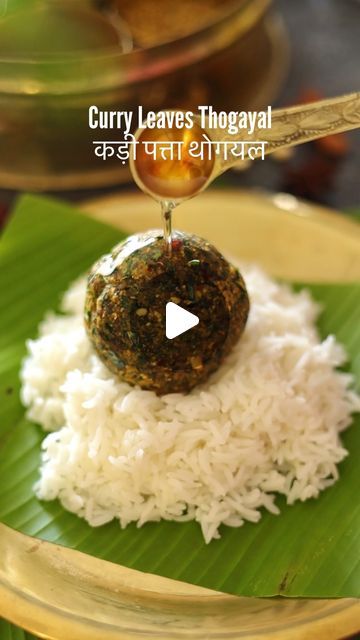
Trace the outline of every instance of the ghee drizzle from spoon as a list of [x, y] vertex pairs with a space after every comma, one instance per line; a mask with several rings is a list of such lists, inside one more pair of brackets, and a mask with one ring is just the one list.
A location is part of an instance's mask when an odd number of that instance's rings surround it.
[[[172, 212], [175, 206], [201, 191], [208, 183], [215, 162], [211, 158], [189, 153], [191, 143], [203, 142], [203, 130], [197, 125], [192, 129], [142, 130], [137, 133], [137, 154], [132, 157], [133, 174], [139, 186], [160, 204], [163, 222], [163, 234], [155, 229], [126, 240], [95, 264], [89, 276], [85, 309], [85, 322], [89, 337], [100, 358], [123, 381], [155, 392], [160, 395], [170, 393], [186, 393], [209, 377], [219, 366], [241, 335], [246, 325], [249, 308], [249, 300], [245, 284], [237, 268], [230, 264], [209, 242], [193, 234], [172, 230]], [[167, 335], [167, 303], [172, 303], [197, 317], [198, 322], [191, 332], [183, 331], [172, 337]], [[169, 153], [169, 142], [181, 142], [181, 155]]]
[[172, 201], [165, 200], [161, 200], [160, 203], [163, 223], [164, 239], [166, 244], [168, 255], [171, 255], [172, 249], [172, 212], [176, 205], [176, 203]]
[[[136, 135], [138, 146], [137, 154], [131, 165], [133, 176], [139, 187], [160, 203], [161, 209], [164, 233], [164, 237], [170, 255], [172, 246], [172, 210], [181, 202], [197, 194], [207, 183], [212, 173], [214, 165], [214, 158], [209, 154], [195, 157], [189, 153], [190, 145], [194, 143], [202, 143], [205, 131], [195, 122], [191, 129], [184, 127], [178, 129], [174, 126], [161, 129], [154, 129], [146, 128]], [[170, 143], [175, 143], [175, 149], [171, 152], [166, 148], [165, 157], [156, 148], [156, 142], [165, 146]], [[147, 142], [150, 149], [153, 142], [156, 152], [150, 153], [146, 151]], [[176, 143], [178, 143], [182, 153], [178, 153]]]

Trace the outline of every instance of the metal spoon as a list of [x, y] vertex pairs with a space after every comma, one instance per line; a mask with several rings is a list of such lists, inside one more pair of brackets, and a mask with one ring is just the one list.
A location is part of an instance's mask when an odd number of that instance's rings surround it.
[[[360, 127], [360, 92], [339, 97], [272, 111], [271, 128], [255, 128], [251, 135], [241, 130], [233, 135], [219, 128], [202, 127], [202, 142], [197, 141], [198, 145], [205, 144], [204, 149], [208, 151], [208, 144], [215, 145], [215, 154], [213, 163], [209, 163], [208, 159], [198, 153], [196, 159], [189, 153], [189, 148], [185, 146], [186, 158], [181, 157], [178, 164], [169, 163], [169, 175], [164, 171], [165, 165], [159, 173], [157, 167], [168, 160], [158, 159], [147, 164], [144, 171], [140, 160], [130, 159], [130, 167], [135, 181], [142, 190], [158, 200], [168, 199], [176, 203], [193, 196], [202, 191], [215, 179], [226, 170], [238, 164], [239, 160], [254, 159], [273, 152], [333, 134]], [[137, 130], [135, 137], [136, 141], [141, 143], [144, 128]], [[233, 155], [231, 142], [240, 148], [240, 154]], [[192, 167], [199, 178], [192, 181]], [[200, 124], [200, 117], [195, 114], [194, 122]], [[182, 135], [185, 141], [187, 133], [185, 128]], [[265, 142], [264, 147], [256, 142]]]
[[[360, 127], [360, 92], [357, 92], [338, 97], [295, 106], [284, 109], [277, 109], [272, 111], [272, 126], [268, 129], [255, 129], [252, 135], [231, 135], [218, 130], [209, 130], [209, 134], [212, 139], [227, 141], [266, 141], [264, 154], [269, 154], [279, 149], [283, 149], [324, 137], [330, 134], [335, 134]], [[232, 157], [227, 159], [218, 155], [209, 182], [238, 162]], [[245, 145], [245, 158], [249, 157]]]

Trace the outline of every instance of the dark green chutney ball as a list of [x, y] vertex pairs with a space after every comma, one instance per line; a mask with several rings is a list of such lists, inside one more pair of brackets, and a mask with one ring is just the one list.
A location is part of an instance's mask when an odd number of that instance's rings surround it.
[[[249, 299], [244, 281], [240, 273], [210, 243], [197, 236], [175, 231], [172, 238], [172, 251], [169, 253], [161, 231], [156, 230], [131, 236], [97, 261], [89, 273], [85, 309], [85, 324], [90, 339], [99, 357], [120, 380], [160, 394], [189, 391], [198, 384], [204, 382], [219, 366], [244, 331], [249, 311]], [[199, 317], [199, 325], [173, 339], [167, 339], [165, 334], [166, 306], [167, 302], [173, 302]]]

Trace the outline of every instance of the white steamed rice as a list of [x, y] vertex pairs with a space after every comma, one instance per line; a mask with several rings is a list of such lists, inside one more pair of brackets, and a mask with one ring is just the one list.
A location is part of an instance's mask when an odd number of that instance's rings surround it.
[[346, 360], [343, 349], [331, 335], [321, 343], [314, 324], [320, 310], [306, 291], [295, 293], [286, 286], [275, 282], [255, 267], [243, 268], [252, 306], [245, 334], [222, 366], [207, 383], [187, 394], [170, 394], [162, 397], [118, 381], [96, 356], [84, 331], [82, 316], [86, 279], [78, 280], [64, 296], [62, 307], [67, 316], [48, 314], [41, 325], [39, 338], [28, 342], [28, 355], [22, 369], [22, 400], [28, 409], [27, 416], [50, 432], [44, 440], [40, 477], [35, 488], [37, 496], [44, 500], [59, 499], [64, 507], [84, 518], [91, 526], [98, 526], [117, 518], [122, 528], [133, 520], [140, 526], [149, 521], [164, 519], [182, 521], [194, 519], [199, 522], [206, 542], [218, 537], [221, 523], [237, 528], [246, 521], [259, 522], [262, 507], [275, 514], [280, 513], [275, 501], [275, 493], [285, 494], [288, 504], [315, 497], [338, 479], [337, 465], [347, 454], [338, 435], [351, 423], [351, 413], [360, 409], [360, 400], [351, 389], [352, 376], [335, 370]]

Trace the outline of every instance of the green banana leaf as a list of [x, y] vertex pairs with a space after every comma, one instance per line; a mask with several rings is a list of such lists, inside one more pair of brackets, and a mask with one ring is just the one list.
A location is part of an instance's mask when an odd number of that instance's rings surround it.
[[[90, 219], [60, 203], [34, 196], [25, 196], [19, 202], [0, 244], [0, 520], [19, 531], [142, 571], [153, 573], [233, 594], [251, 596], [343, 597], [360, 596], [360, 505], [357, 497], [359, 490], [360, 417], [342, 437], [350, 455], [340, 466], [340, 480], [317, 499], [289, 507], [279, 498], [280, 517], [265, 512], [259, 524], [247, 523], [239, 529], [221, 527], [222, 538], [205, 545], [198, 525], [194, 523], [151, 522], [138, 530], [134, 524], [122, 531], [116, 521], [94, 530], [82, 520], [64, 510], [58, 502], [39, 502], [35, 497], [32, 488], [38, 474], [41, 441], [44, 435], [40, 427], [26, 420], [19, 398], [18, 368], [25, 353], [25, 339], [36, 336], [37, 326], [45, 311], [58, 305], [60, 293], [102, 253], [123, 237], [119, 231]], [[351, 354], [350, 370], [360, 379], [360, 284], [317, 285], [308, 285], [312, 293], [325, 307], [318, 327], [323, 336], [333, 332]], [[0, 638], [28, 638], [9, 628]]]
[[0, 620], [0, 640], [37, 640], [36, 637], [25, 631], [15, 626], [4, 620]]

